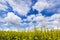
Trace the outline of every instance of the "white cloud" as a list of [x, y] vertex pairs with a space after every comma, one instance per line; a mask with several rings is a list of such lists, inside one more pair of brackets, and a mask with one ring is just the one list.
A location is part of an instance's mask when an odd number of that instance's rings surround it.
[[27, 20], [29, 21], [33, 21], [31, 20], [36, 16], [34, 15], [29, 15], [31, 16], [27, 16]]
[[[12, 7], [14, 11], [16, 11], [21, 15], [26, 15], [27, 13], [30, 9], [29, 5], [30, 7], [30, 5], [25, 2], [27, 1], [19, 0], [15, 1], [17, 0], [7, 0], [8, 2]], [[31, 2], [29, 0], [28, 2], [31, 4]]]
[[9, 23], [18, 24], [20, 24], [21, 20], [21, 18], [14, 14], [15, 13], [9, 12], [7, 15], [7, 17], [5, 17], [5, 21]]
[[60, 0], [48, 0], [47, 2], [49, 5], [50, 6], [45, 9], [49, 9], [46, 11], [51, 12], [59, 12], [60, 8], [59, 4], [60, 6]]
[[[9, 24], [10, 27], [10, 23], [12, 23], [12, 24], [20, 24], [21, 26], [28, 26], [30, 29], [33, 29], [35, 25], [36, 24], [36, 27], [42, 27], [42, 26], [45, 26], [49, 28], [51, 27], [56, 29], [58, 25], [58, 27], [60, 27], [59, 23], [60, 23], [60, 14], [55, 14], [50, 17], [45, 17], [40, 13], [36, 15], [30, 15], [30, 16], [27, 16], [27, 19], [20, 20], [22, 19], [13, 13], [12, 12], [10, 12], [7, 14], [7, 17], [6, 17], [3, 19], [3, 18], [0, 18], [0, 22], [5, 22], [6, 21], [7, 23], [6, 24], [2, 24], [3, 26], [7, 26]], [[32, 4], [30, 0], [24, 0], [23, 2], [22, 0], [18, 0], [16, 1], [16, 0], [6, 0], [12, 7], [13, 8], [13, 11], [17, 11], [19, 13], [19, 16], [21, 14], [21, 15], [26, 15], [28, 11], [30, 10], [31, 3]], [[51, 10], [54, 11], [56, 6], [59, 5], [59, 0], [56, 3], [55, 0], [46, 1], [46, 0], [39, 0], [36, 2], [36, 4], [34, 4], [34, 6], [32, 6], [33, 7], [33, 9], [35, 9], [38, 10], [39, 12], [41, 12], [43, 9], [47, 8], [47, 9], [50, 9], [48, 11], [51, 11]], [[0, 4], [0, 8], [2, 10], [3, 9], [3, 10], [6, 10], [7, 9], [7, 6], [6, 5], [4, 5], [5, 2], [5, 0], [0, 1], [0, 2], [2, 2], [3, 4]], [[21, 23], [22, 21], [31, 21], [29, 23]], [[58, 7], [57, 12], [59, 12], [60, 13], [59, 11], [60, 11], [60, 9]], [[36, 21], [36, 23], [33, 23], [33, 21]], [[13, 26], [12, 26], [12, 29], [13, 29]], [[54, 8], [53, 10], [51, 9]], [[4, 2], [3, 1], [4, 1]], [[4, 5], [4, 6], [3, 5]], [[1, 26], [1, 25], [0, 25]], [[28, 26], [29, 25], [29, 26]]]
[[[10, 12], [6, 14], [8, 15], [4, 18], [0, 18], [0, 28], [1, 30], [5, 30], [6, 31], [11, 30], [15, 31], [15, 29], [18, 29], [20, 26], [21, 20], [22, 22], [21, 18], [14, 14], [15, 13]], [[17, 31], [18, 30], [16, 30], [16, 31]]]
[[[1, 10], [5, 10], [8, 9], [8, 5], [6, 5], [6, 1], [10, 4], [9, 5], [13, 8], [13, 11], [17, 11], [19, 14], [20, 15], [26, 15], [30, 9], [31, 3], [32, 5], [31, 0], [5, 0], [0, 0], [0, 4], [1, 2], [0, 7]], [[4, 5], [4, 6], [3, 7], [3, 5]]]
[[5, 4], [3, 7], [3, 4], [0, 4], [0, 10], [2, 10], [6, 11], [7, 7], [8, 8]]
[[0, 18], [0, 22], [5, 22], [3, 18], [1, 16]]
[[38, 14], [33, 18], [33, 22], [34, 20], [40, 22], [38, 21], [43, 21], [45, 19], [44, 16], [40, 15], [42, 14]]
[[[42, 15], [41, 14], [37, 14], [36, 16], [32, 17], [34, 19], [30, 20], [31, 22], [29, 23], [30, 26], [28, 27], [30, 28], [33, 29], [33, 27], [35, 27], [35, 26], [39, 28], [45, 26], [48, 27], [50, 30], [52, 28], [56, 29], [56, 28], [60, 28], [60, 24], [59, 24], [60, 23], [60, 14], [55, 14], [50, 17], [45, 17]], [[33, 23], [33, 21], [36, 21], [36, 23]], [[30, 16], [29, 16], [30, 17]], [[31, 19], [31, 18], [30, 19]], [[36, 24], [36, 25], [35, 25]]]
[[35, 9], [39, 11], [40, 13], [44, 8], [48, 7], [48, 3], [43, 1], [40, 1], [36, 2], [36, 3], [33, 7], [33, 9]]
[[3, 0], [0, 0], [0, 3], [7, 3]]

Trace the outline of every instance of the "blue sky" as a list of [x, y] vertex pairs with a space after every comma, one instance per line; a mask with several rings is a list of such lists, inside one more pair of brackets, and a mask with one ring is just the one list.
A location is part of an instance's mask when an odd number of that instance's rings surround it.
[[1, 29], [6, 30], [8, 30], [12, 29], [10, 30], [19, 29], [17, 28], [22, 29], [27, 29], [25, 30], [29, 29], [33, 29], [34, 27], [38, 27], [39, 28], [45, 26], [48, 28], [55, 28], [56, 30], [57, 27], [60, 28], [60, 24], [59, 26], [60, 20], [60, 0], [1, 0], [0, 3], [0, 29], [3, 30]]

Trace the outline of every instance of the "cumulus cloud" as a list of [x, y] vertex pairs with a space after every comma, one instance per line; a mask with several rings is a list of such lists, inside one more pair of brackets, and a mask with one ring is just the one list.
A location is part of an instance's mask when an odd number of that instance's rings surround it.
[[[26, 15], [30, 9], [30, 6], [31, 6], [31, 0], [27, 0], [27, 1], [26, 0], [23, 1], [23, 0], [18, 0], [16, 1], [16, 0], [2, 0], [2, 1], [0, 1], [0, 10], [6, 11], [6, 9], [8, 9], [8, 5], [10, 5], [13, 8], [13, 11], [17, 11], [19, 13], [19, 15]], [[5, 26], [5, 30], [7, 28], [7, 29], [11, 29], [12, 28], [13, 29], [13, 28], [16, 28], [16, 26], [14, 27], [14, 25], [17, 25], [18, 26], [18, 25], [21, 25], [20, 23], [21, 23], [22, 20], [21, 19], [21, 18], [16, 15], [14, 13], [10, 12], [7, 13], [7, 16], [5, 16], [5, 18], [2, 19], [0, 19], [0, 23], [1, 24], [0, 27], [3, 27], [1, 29], [4, 29]], [[6, 2], [8, 2], [8, 5], [7, 4]], [[25, 25], [24, 23], [22, 23], [23, 24]], [[4, 20], [5, 22], [3, 22]], [[4, 5], [4, 6], [3, 5]], [[2, 23], [3, 22], [3, 23]], [[9, 28], [8, 28], [9, 27]]]
[[9, 23], [18, 24], [20, 24], [21, 20], [21, 18], [14, 14], [15, 13], [9, 12], [7, 15], [7, 17], [5, 17], [5, 21]]
[[[49, 5], [50, 6], [46, 8], [47, 10], [48, 11], [53, 12], [57, 12], [57, 14], [60, 10], [60, 5], [59, 7], [60, 3], [60, 0], [47, 0], [47, 2]], [[59, 10], [59, 11], [58, 12], [58, 10]]]
[[40, 13], [44, 8], [48, 7], [48, 3], [45, 1], [40, 1], [36, 2], [36, 3], [33, 7], [33, 9], [35, 9], [39, 11]]
[[0, 17], [0, 22], [5, 22], [4, 19], [5, 18]]
[[[9, 4], [13, 9], [13, 11], [17, 11], [19, 15], [26, 15], [30, 9], [31, 3], [32, 5], [31, 0], [3, 0], [1, 1], [0, 2], [0, 9], [4, 10], [8, 9], [8, 6], [6, 2], [10, 3]], [[3, 5], [4, 5], [4, 6], [3, 7]]]
[[[60, 23], [59, 25], [60, 21], [60, 14], [55, 14], [50, 17], [44, 17], [43, 15], [39, 14], [37, 14], [37, 15], [31, 18], [29, 18], [33, 20], [30, 20], [29, 26], [30, 25], [27, 29], [31, 28], [32, 29], [35, 27], [40, 28], [44, 26], [45, 26], [50, 29], [52, 28], [57, 29], [58, 28], [59, 30], [60, 26]], [[35, 23], [32, 22], [35, 21]], [[33, 18], [34, 19], [32, 19], [32, 18]], [[28, 24], [28, 23], [27, 22], [27, 24]], [[36, 24], [36, 25], [35, 26], [35, 24]]]
[[[7, 16], [5, 16], [5, 18], [0, 18], [0, 22], [1, 24], [0, 24], [1, 27], [3, 25], [3, 26], [8, 26], [9, 25], [9, 27], [12, 26], [11, 29], [15, 28], [13, 24], [19, 24], [20, 27], [27, 27], [26, 29], [29, 28], [32, 30], [34, 28], [35, 25], [36, 27], [42, 27], [42, 26], [45, 26], [49, 28], [55, 28], [56, 29], [58, 27], [59, 28], [59, 26], [60, 26], [59, 23], [60, 23], [60, 9], [59, 9], [58, 5], [60, 5], [60, 1], [59, 0], [37, 0], [37, 2], [32, 7], [33, 9], [36, 9], [38, 12], [41, 12], [42, 10], [47, 9], [48, 12], [51, 12], [51, 11], [56, 11], [57, 13], [49, 17], [46, 17], [42, 15], [41, 13], [37, 14], [37, 15], [30, 15], [30, 16], [27, 16], [27, 19], [24, 19], [23, 20], [21, 18], [16, 15], [14, 13], [10, 12], [7, 13]], [[13, 11], [17, 11], [19, 15], [26, 15], [29, 11], [30, 10], [30, 7], [32, 3], [31, 0], [2, 0], [2, 1], [0, 1], [0, 10], [6, 10], [9, 7], [6, 5], [6, 1], [9, 3], [10, 6], [13, 8]], [[25, 22], [25, 21], [29, 21], [29, 22]], [[3, 22], [2, 24], [1, 22]], [[3, 6], [3, 5], [5, 5]], [[7, 22], [5, 23], [5, 22]], [[22, 22], [24, 22], [22, 23]], [[27, 26], [28, 26], [28, 27]], [[8, 30], [8, 29], [7, 30]]]
[[[0, 10], [2, 10], [6, 11], [7, 7], [6, 5], [2, 4], [0, 4]], [[4, 6], [3, 7], [3, 5], [4, 5]]]
[[4, 18], [0, 17], [0, 30], [7, 30], [5, 31], [10, 30], [14, 30], [19, 28], [20, 26], [21, 20], [22, 22], [21, 18], [14, 14], [15, 13], [10, 12], [6, 14], [8, 15]]
[[[31, 3], [29, 0], [28, 3], [26, 1], [23, 1], [23, 0], [7, 0], [9, 4], [11, 5], [14, 11], [17, 11], [20, 15], [26, 15], [30, 9], [30, 7], [29, 7]], [[28, 4], [29, 3], [29, 4]]]

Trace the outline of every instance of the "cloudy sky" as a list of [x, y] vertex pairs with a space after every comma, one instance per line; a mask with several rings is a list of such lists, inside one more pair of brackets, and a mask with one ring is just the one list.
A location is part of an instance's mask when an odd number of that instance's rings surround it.
[[40, 27], [38, 28], [45, 26], [48, 28], [58, 28], [56, 27], [60, 28], [60, 0], [0, 0], [0, 30], [3, 30], [1, 29], [5, 30], [9, 30], [9, 29], [13, 30], [18, 28], [21, 29], [29, 29], [27, 28], [32, 29], [35, 27]]

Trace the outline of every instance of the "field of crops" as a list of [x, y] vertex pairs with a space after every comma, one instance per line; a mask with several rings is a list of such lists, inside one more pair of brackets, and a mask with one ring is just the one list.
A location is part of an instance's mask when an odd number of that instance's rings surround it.
[[56, 29], [58, 30], [51, 29], [53, 30], [43, 30], [45, 31], [41, 30], [34, 29], [34, 31], [28, 31], [26, 32], [25, 30], [20, 32], [12, 31], [0, 31], [0, 40], [60, 40], [60, 30]]

